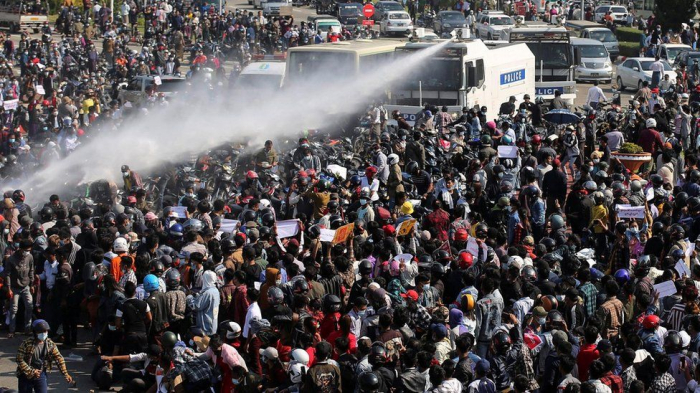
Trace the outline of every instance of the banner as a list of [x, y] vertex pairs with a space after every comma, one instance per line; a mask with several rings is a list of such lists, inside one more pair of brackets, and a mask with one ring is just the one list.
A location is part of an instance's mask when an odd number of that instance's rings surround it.
[[300, 229], [299, 222], [298, 220], [286, 220], [282, 221], [278, 221], [276, 225], [277, 229], [277, 236], [280, 238], [285, 238], [294, 236], [298, 234]]
[[618, 219], [643, 219], [645, 216], [646, 210], [645, 206], [632, 206], [628, 207], [622, 206], [618, 206]]
[[335, 231], [335, 235], [333, 239], [333, 244], [337, 244], [344, 243], [347, 239], [354, 229], [354, 223], [350, 223], [340, 227]]

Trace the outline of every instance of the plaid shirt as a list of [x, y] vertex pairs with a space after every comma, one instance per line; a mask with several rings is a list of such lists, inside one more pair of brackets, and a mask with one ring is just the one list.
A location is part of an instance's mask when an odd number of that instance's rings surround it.
[[167, 373], [167, 377], [171, 380], [174, 380], [178, 375], [182, 375], [186, 381], [192, 383], [205, 380], [212, 380], [212, 369], [206, 362], [198, 358], [192, 358], [185, 363], [177, 364]]
[[409, 308], [409, 327], [414, 328], [420, 329], [423, 331], [427, 331], [430, 325], [431, 317], [427, 310], [419, 304], [417, 304], [416, 312], [411, 312]]
[[579, 287], [580, 294], [584, 301], [584, 308], [587, 317], [594, 315], [596, 310], [596, 300], [598, 292], [597, 288], [591, 283], [587, 282]]
[[612, 374], [612, 372], [608, 372], [600, 378], [600, 381], [611, 389], [612, 393], [623, 393], [623, 382], [621, 377], [616, 375]]
[[661, 375], [656, 377], [652, 382], [650, 388], [649, 393], [676, 393], [676, 385], [675, 380], [670, 373], [666, 372]]
[[633, 381], [637, 380], [636, 372], [634, 366], [630, 366], [621, 373], [621, 377], [623, 382], [623, 389], [625, 393], [629, 392], [630, 390], [631, 385]]
[[[23, 375], [28, 378], [32, 379], [34, 370], [30, 365], [34, 350], [36, 341], [36, 338], [28, 338], [19, 346], [16, 358], [17, 365], [17, 369], [16, 373], [17, 377]], [[55, 344], [50, 338], [45, 341], [47, 354], [43, 362], [43, 366], [47, 371], [51, 371], [52, 362], [56, 363], [61, 373], [67, 378], [69, 376], [64, 359], [57, 348]]]

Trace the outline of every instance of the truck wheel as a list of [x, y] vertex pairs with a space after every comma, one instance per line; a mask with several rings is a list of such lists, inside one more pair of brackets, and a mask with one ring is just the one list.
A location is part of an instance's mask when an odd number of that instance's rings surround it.
[[618, 87], [620, 91], [624, 91], [625, 90], [625, 86], [623, 85], [621, 77], [620, 78], [618, 75], [617, 80]]

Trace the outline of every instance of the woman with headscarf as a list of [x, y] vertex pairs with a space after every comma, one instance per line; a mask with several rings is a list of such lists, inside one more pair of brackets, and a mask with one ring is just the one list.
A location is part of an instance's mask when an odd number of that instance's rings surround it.
[[195, 320], [196, 326], [202, 330], [204, 334], [211, 335], [215, 333], [218, 326], [218, 313], [220, 297], [216, 284], [217, 276], [213, 271], [205, 271], [203, 275], [202, 282], [203, 282], [201, 291], [194, 297], [188, 297], [188, 304], [195, 313]]

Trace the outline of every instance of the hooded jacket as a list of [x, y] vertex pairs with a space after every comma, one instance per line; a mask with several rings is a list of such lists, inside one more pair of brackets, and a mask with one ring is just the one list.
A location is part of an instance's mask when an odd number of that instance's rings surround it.
[[203, 275], [203, 284], [202, 289], [196, 297], [191, 297], [188, 299], [191, 307], [196, 314], [195, 318], [196, 326], [202, 330], [205, 334], [210, 335], [215, 334], [218, 326], [218, 315], [220, 300], [220, 296], [215, 284], [217, 279], [216, 274], [212, 271], [206, 271]]
[[265, 270], [265, 283], [261, 286], [260, 291], [259, 301], [258, 302], [261, 310], [267, 310], [270, 306], [268, 297], [267, 293], [269, 288], [276, 286], [276, 280], [279, 273], [279, 269], [270, 267]]

